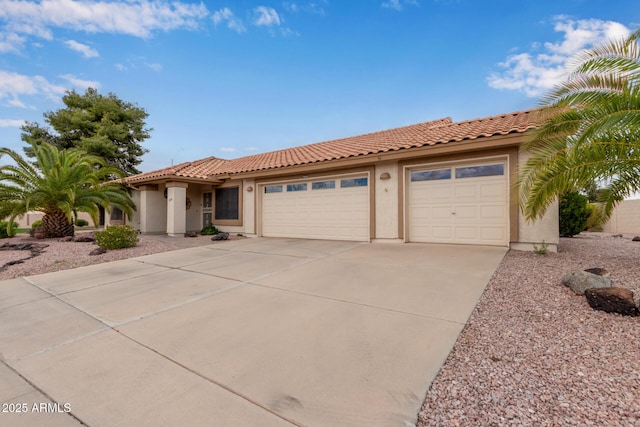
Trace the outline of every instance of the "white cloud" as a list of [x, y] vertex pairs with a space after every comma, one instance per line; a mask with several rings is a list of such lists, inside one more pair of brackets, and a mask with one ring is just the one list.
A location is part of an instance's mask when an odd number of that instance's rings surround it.
[[7, 119], [0, 119], [0, 128], [5, 127], [21, 127], [25, 122], [25, 120]]
[[163, 68], [161, 64], [155, 63], [145, 63], [145, 66], [150, 69], [156, 72], [158, 72], [162, 71]]
[[254, 9], [255, 18], [254, 23], [257, 26], [265, 26], [269, 27], [274, 26], [279, 26], [281, 23], [281, 19], [276, 10], [272, 8], [263, 6], [260, 6]]
[[321, 0], [318, 2], [308, 2], [303, 4], [291, 2], [283, 2], [283, 6], [286, 11], [292, 13], [297, 13], [304, 12], [312, 14], [325, 15], [325, 8], [323, 7], [327, 5], [327, 0]]
[[61, 85], [51, 83], [41, 76], [29, 76], [20, 74], [10, 71], [0, 70], [0, 101], [6, 100], [10, 106], [24, 108], [28, 108], [21, 98], [27, 96], [34, 96], [40, 98], [45, 97], [52, 100], [59, 100], [67, 88]]
[[15, 53], [19, 53], [23, 46], [25, 41], [25, 38], [13, 32], [0, 33], [0, 53], [6, 53], [10, 52]]
[[206, 6], [200, 3], [169, 2], [165, 0], [126, 0], [104, 1], [72, 0], [42, 0], [38, 2], [19, 0], [0, 0], [0, 20], [5, 21], [7, 30], [18, 34], [38, 36], [47, 39], [52, 39], [51, 28], [59, 28], [83, 31], [90, 33], [115, 33], [147, 38], [157, 31], [168, 31], [181, 28], [192, 29], [198, 28], [200, 20], [209, 15]]
[[404, 5], [409, 5], [418, 6], [419, 4], [417, 0], [387, 0], [389, 1], [384, 1], [381, 5], [381, 7], [386, 8], [394, 9], [395, 10], [400, 11], [403, 9]]
[[502, 71], [492, 73], [487, 79], [489, 86], [496, 89], [515, 90], [523, 92], [530, 97], [537, 97], [552, 89], [566, 78], [571, 70], [571, 62], [577, 53], [603, 42], [608, 39], [625, 37], [630, 34], [630, 30], [620, 23], [595, 19], [574, 21], [564, 16], [557, 16], [554, 28], [556, 32], [564, 33], [562, 40], [554, 43], [548, 42], [541, 45], [537, 42], [531, 45], [533, 50], [544, 49], [542, 53], [525, 52], [513, 54], [507, 57], [505, 61], [498, 64]]
[[94, 49], [87, 45], [77, 42], [73, 40], [68, 40], [63, 43], [70, 49], [81, 53], [86, 58], [98, 57], [99, 55], [98, 51]]
[[232, 147], [224, 147], [220, 148], [220, 151], [226, 153], [232, 153], [237, 151], [237, 149]]
[[95, 81], [80, 79], [73, 75], [69, 74], [59, 76], [63, 79], [69, 83], [75, 88], [86, 90], [88, 88], [92, 88], [99, 89], [101, 85], [99, 82]]
[[229, 8], [223, 8], [213, 13], [212, 19], [216, 26], [221, 23], [226, 22], [228, 28], [235, 31], [240, 34], [246, 32], [246, 29], [241, 20], [238, 19]]
[[128, 69], [126, 65], [119, 63], [117, 63], [113, 66], [119, 71], [127, 71]]

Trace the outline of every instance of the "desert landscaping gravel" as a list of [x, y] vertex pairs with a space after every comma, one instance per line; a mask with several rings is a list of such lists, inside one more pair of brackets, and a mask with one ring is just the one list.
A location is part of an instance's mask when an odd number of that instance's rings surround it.
[[568, 288], [560, 284], [563, 275], [572, 270], [600, 267], [609, 270], [613, 285], [633, 290], [637, 303], [640, 296], [640, 242], [631, 242], [631, 236], [617, 237], [602, 233], [583, 233], [573, 238], [562, 238], [558, 253], [539, 255], [531, 252], [509, 251], [495, 273], [444, 365], [428, 391], [422, 408], [418, 415], [418, 426], [640, 426], [640, 317], [629, 317], [592, 310], [583, 296], [577, 296]]
[[[43, 243], [49, 245], [41, 254], [20, 264], [12, 265], [0, 271], [0, 280], [4, 280], [18, 277], [34, 275], [106, 262], [113, 261], [196, 246], [216, 244], [223, 244], [224, 242], [211, 242], [211, 236], [200, 236], [193, 238], [179, 238], [173, 239], [160, 236], [141, 236], [137, 247], [115, 250], [109, 250], [105, 254], [94, 256], [88, 255], [92, 250], [97, 248], [97, 244], [90, 242], [64, 242], [59, 239], [39, 239], [30, 238], [25, 235], [20, 235], [12, 238], [0, 240], [0, 245], [8, 242], [15, 243]], [[0, 267], [10, 261], [29, 257], [29, 251], [12, 251], [0, 251]], [[229, 240], [241, 238], [230, 234]]]

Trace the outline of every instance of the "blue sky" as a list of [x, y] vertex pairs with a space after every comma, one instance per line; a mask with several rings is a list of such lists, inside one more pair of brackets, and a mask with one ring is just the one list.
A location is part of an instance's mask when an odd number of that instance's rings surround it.
[[65, 90], [83, 91], [90, 86], [146, 108], [153, 136], [143, 144], [150, 150], [140, 168], [146, 171], [209, 156], [229, 158], [397, 127], [449, 116], [458, 121], [536, 107], [541, 96], [566, 75], [573, 54], [609, 37], [622, 36], [640, 27], [640, 3], [636, 0], [460, 0], [280, 1], [254, 0], [201, 2], [141, 0], [90, 1], [57, 0], [29, 1], [0, 0], [0, 145], [21, 149], [19, 126], [26, 120], [43, 123], [42, 113], [64, 107], [60, 100]]

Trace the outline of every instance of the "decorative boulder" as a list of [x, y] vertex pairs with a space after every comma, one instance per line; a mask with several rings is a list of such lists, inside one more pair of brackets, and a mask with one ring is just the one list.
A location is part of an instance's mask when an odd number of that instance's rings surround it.
[[229, 236], [229, 233], [225, 232], [224, 232], [212, 236], [211, 239], [213, 241], [223, 240], [227, 240]]
[[609, 287], [607, 288], [593, 288], [585, 291], [585, 296], [590, 306], [595, 310], [600, 310], [609, 313], [616, 313], [629, 316], [638, 316], [638, 307], [635, 305], [633, 292], [629, 289], [617, 287]]
[[67, 242], [72, 241], [74, 237], [72, 236], [66, 236], [62, 238], [59, 240], [62, 242]]
[[190, 237], [194, 238], [198, 235], [196, 231], [190, 231], [185, 233], [184, 232], [184, 237]]
[[83, 233], [75, 236], [72, 241], [77, 242], [95, 242], [95, 236], [91, 233]]
[[594, 268], [590, 268], [583, 270], [586, 272], [588, 272], [596, 275], [605, 277], [609, 277], [610, 275], [609, 271], [603, 268], [596, 267]]
[[568, 286], [571, 290], [577, 294], [583, 295], [587, 289], [598, 288], [603, 288], [610, 287], [612, 281], [607, 277], [600, 276], [586, 271], [573, 271], [566, 274], [562, 279], [561, 283], [566, 286]]
[[100, 247], [97, 248], [92, 250], [89, 254], [90, 256], [94, 256], [103, 254], [107, 252], [108, 251], [104, 248]]
[[634, 236], [636, 237], [632, 238], [632, 241], [639, 242], [640, 240], [640, 236]]

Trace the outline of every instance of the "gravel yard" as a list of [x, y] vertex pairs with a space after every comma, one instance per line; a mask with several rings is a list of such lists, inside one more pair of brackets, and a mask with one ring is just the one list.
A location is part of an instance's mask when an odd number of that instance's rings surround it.
[[419, 415], [418, 426], [640, 426], [640, 317], [628, 317], [591, 310], [584, 296], [577, 296], [559, 282], [568, 271], [597, 267], [609, 269], [613, 285], [633, 290], [637, 302], [640, 295], [640, 242], [631, 242], [631, 235], [619, 239], [603, 233], [584, 233], [573, 238], [561, 239], [559, 253], [551, 253], [545, 256], [530, 252], [510, 251], [496, 271], [445, 364], [432, 384]]
[[[27, 276], [68, 269], [105, 262], [113, 261], [190, 247], [214, 244], [223, 244], [225, 241], [211, 242], [211, 236], [200, 236], [193, 238], [170, 238], [163, 236], [141, 236], [137, 247], [115, 250], [110, 250], [104, 254], [90, 257], [88, 253], [97, 247], [95, 243], [89, 242], [63, 242], [59, 239], [44, 239], [40, 240], [21, 235], [8, 239], [0, 239], [0, 245], [8, 242], [19, 243], [23, 242], [42, 243], [49, 245], [41, 254], [20, 264], [12, 265], [0, 271], [0, 280], [4, 280], [18, 277]], [[11, 250], [9, 251], [0, 251], [0, 267], [10, 261], [28, 257], [30, 253], [26, 250]], [[237, 239], [242, 237], [230, 234], [229, 240]]]

